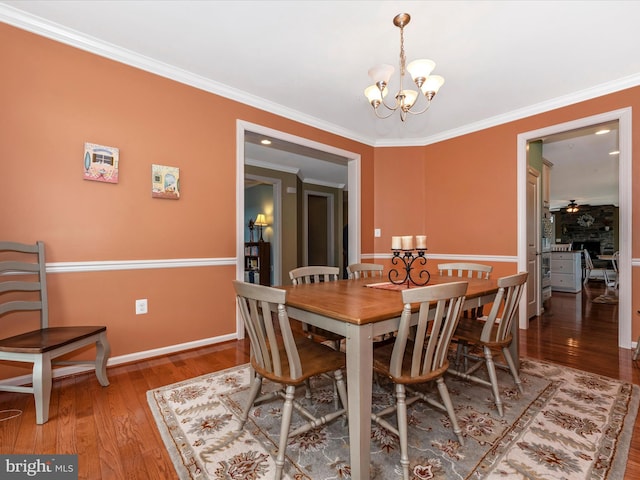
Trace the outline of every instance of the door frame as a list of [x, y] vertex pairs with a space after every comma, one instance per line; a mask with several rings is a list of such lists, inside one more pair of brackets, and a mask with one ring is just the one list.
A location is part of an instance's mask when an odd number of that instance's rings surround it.
[[[236, 279], [243, 281], [244, 276], [244, 190], [245, 132], [250, 131], [329, 153], [335, 155], [341, 156], [347, 159], [348, 182], [347, 187], [349, 193], [348, 198], [348, 239], [349, 263], [359, 263], [361, 258], [361, 154], [349, 151], [260, 125], [238, 119], [236, 123]], [[236, 311], [236, 330], [238, 338], [244, 338], [244, 330], [242, 320], [237, 308]]]
[[[540, 252], [541, 236], [541, 216], [540, 212], [541, 198], [541, 172], [530, 166], [527, 168], [527, 185], [532, 184], [535, 189], [535, 197], [531, 205], [527, 202], [527, 219], [531, 213], [535, 215], [534, 224], [533, 240], [535, 253], [533, 283], [531, 273], [528, 267], [529, 260], [527, 258], [527, 270], [529, 273], [527, 289], [532, 285], [535, 287], [534, 293], [535, 297], [533, 304], [534, 313], [532, 316], [529, 311], [529, 305], [527, 305], [527, 317], [530, 318], [533, 316], [540, 315], [542, 309], [541, 278]], [[529, 182], [530, 177], [534, 178], [535, 182]], [[527, 231], [527, 245], [529, 239]]]
[[[517, 221], [518, 271], [526, 271], [526, 216], [527, 148], [528, 142], [550, 135], [613, 121], [618, 121], [619, 149], [619, 170], [618, 174], [619, 194], [619, 249], [620, 253], [619, 276], [620, 280], [618, 314], [618, 347], [630, 349], [632, 345], [632, 332], [631, 325], [632, 317], [632, 271], [632, 191], [632, 107], [624, 108], [518, 134], [517, 139], [517, 205], [518, 217]], [[521, 329], [528, 329], [526, 298], [522, 298], [519, 310], [519, 325]]]

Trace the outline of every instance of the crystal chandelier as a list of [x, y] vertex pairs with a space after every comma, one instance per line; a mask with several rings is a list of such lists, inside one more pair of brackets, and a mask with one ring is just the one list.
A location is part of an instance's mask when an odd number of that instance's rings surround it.
[[[371, 68], [368, 73], [374, 83], [365, 90], [365, 94], [374, 110], [375, 114], [378, 118], [387, 118], [399, 109], [401, 121], [405, 121], [407, 113], [418, 115], [425, 112], [430, 106], [432, 100], [444, 82], [444, 78], [438, 75], [430, 75], [436, 63], [428, 59], [415, 60], [405, 67], [406, 61], [404, 46], [404, 28], [411, 20], [410, 14], [404, 13], [397, 15], [393, 20], [394, 25], [400, 29], [400, 84], [399, 89], [395, 96], [395, 103], [391, 105], [387, 104], [384, 99], [388, 93], [388, 85], [390, 78], [394, 72], [394, 67], [387, 64], [382, 64]], [[406, 70], [408, 71], [419, 90], [405, 89], [404, 83]], [[413, 108], [419, 103], [423, 103], [417, 101], [421, 92], [426, 100], [426, 106]], [[385, 115], [380, 115], [380, 109], [381, 104], [390, 112]]]

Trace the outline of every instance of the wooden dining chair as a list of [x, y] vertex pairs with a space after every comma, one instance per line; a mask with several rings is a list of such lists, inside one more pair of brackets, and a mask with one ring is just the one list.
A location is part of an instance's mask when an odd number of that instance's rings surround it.
[[[36, 424], [43, 424], [48, 421], [53, 372], [52, 365], [89, 364], [94, 366], [97, 379], [102, 386], [109, 386], [106, 370], [110, 349], [106, 334], [106, 326], [49, 326], [45, 254], [45, 244], [39, 240], [36, 244], [26, 244], [14, 242], [0, 242], [0, 316], [4, 331], [12, 331], [16, 334], [0, 339], [0, 361], [29, 363], [33, 365], [30, 386], [0, 384], [0, 391], [32, 393], [35, 400]], [[64, 361], [55, 359], [64, 355], [94, 345], [96, 349], [95, 361]]]
[[[463, 435], [456, 418], [454, 408], [443, 377], [449, 366], [447, 355], [452, 337], [458, 322], [468, 286], [467, 282], [450, 283], [402, 290], [402, 300], [404, 304], [399, 326], [394, 343], [374, 349], [374, 372], [389, 379], [395, 384], [395, 403], [381, 411], [371, 415], [374, 421], [398, 436], [400, 441], [400, 462], [405, 480], [409, 480], [408, 430], [407, 407], [418, 400], [424, 401], [448, 414], [453, 430], [462, 446], [464, 442]], [[441, 401], [411, 387], [431, 382], [436, 382]], [[415, 328], [411, 327], [412, 317], [412, 304], [419, 304], [419, 311]], [[383, 418], [396, 411], [397, 421], [397, 428]]]
[[608, 273], [606, 268], [599, 267], [595, 267], [593, 261], [589, 252], [587, 249], [583, 249], [583, 254], [585, 265], [585, 273], [583, 282], [585, 286], [591, 278], [592, 279], [594, 273], [600, 273], [605, 282], [605, 286], [609, 285]]
[[[501, 352], [506, 362], [506, 367], [510, 372], [518, 389], [523, 392], [522, 384], [509, 349], [512, 341], [511, 325], [517, 318], [518, 306], [527, 281], [528, 272], [522, 272], [517, 274], [497, 279], [499, 289], [488, 316], [478, 319], [462, 318], [459, 322], [453, 337], [453, 341], [458, 343], [458, 349], [462, 351], [462, 356], [475, 362], [470, 366], [464, 361], [465, 368], [461, 370], [461, 362], [457, 362], [456, 368], [449, 369], [449, 373], [492, 388], [498, 414], [503, 417], [503, 405], [500, 395], [496, 372], [496, 365], [493, 358], [493, 351]], [[484, 365], [488, 373], [489, 381], [475, 374]], [[483, 356], [474, 355], [470, 350], [470, 346], [482, 348]]]
[[[336, 281], [340, 279], [339, 275], [340, 271], [339, 267], [325, 266], [305, 266], [293, 269], [288, 273], [294, 285]], [[344, 337], [329, 331], [317, 327], [302, 323], [302, 327], [309, 337], [320, 342], [329, 341], [333, 343], [335, 350], [340, 350], [341, 343]]]
[[[456, 263], [446, 263], [438, 264], [437, 268], [441, 276], [456, 276], [462, 278], [470, 278], [489, 279], [492, 272], [493, 267], [489, 265], [465, 262], [458, 262]], [[482, 306], [464, 312], [462, 316], [472, 318], [481, 317], [483, 314], [483, 307]]]
[[[287, 292], [280, 289], [237, 281], [233, 281], [239, 308], [251, 346], [251, 364], [254, 371], [248, 401], [241, 415], [239, 430], [243, 429], [252, 406], [261, 402], [280, 397], [284, 400], [281, 417], [281, 424], [276, 464], [275, 479], [281, 479], [283, 472], [286, 448], [290, 438], [321, 426], [339, 417], [347, 415], [347, 396], [345, 383], [342, 371], [346, 364], [345, 354], [302, 336], [294, 336], [285, 306]], [[296, 387], [304, 384], [310, 377], [322, 374], [332, 374], [341, 400], [341, 407], [318, 418], [302, 404], [295, 400]], [[283, 387], [264, 395], [260, 395], [264, 378]], [[291, 430], [292, 413], [294, 408], [301, 413], [305, 420], [297, 429]]]
[[489, 279], [493, 268], [492, 266], [483, 264], [458, 262], [459, 263], [446, 263], [438, 264], [437, 268], [441, 276], [455, 276], [463, 278], [480, 278]]
[[355, 263], [347, 266], [348, 279], [370, 278], [382, 277], [384, 268], [383, 265], [371, 263]]
[[[615, 290], [619, 288], [619, 272], [618, 268], [619, 262], [619, 251], [615, 251], [613, 255], [611, 261], [613, 272], [614, 279], [613, 277], [613, 279], [608, 286], [612, 286]], [[610, 278], [610, 276], [608, 273], [608, 277]]]

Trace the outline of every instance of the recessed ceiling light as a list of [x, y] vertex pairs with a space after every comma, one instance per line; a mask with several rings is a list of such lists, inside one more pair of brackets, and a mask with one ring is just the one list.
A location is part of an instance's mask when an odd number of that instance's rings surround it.
[[270, 145], [272, 142], [271, 141], [267, 139], [263, 139], [262, 141], [261, 139], [261, 144], [266, 145]]
[[596, 135], [600, 135], [605, 134], [610, 132], [610, 130], [608, 129], [603, 129], [595, 132]]
[[619, 150], [617, 150], [609, 152], [609, 155], [613, 156], [614, 155], [618, 155], [620, 153]]

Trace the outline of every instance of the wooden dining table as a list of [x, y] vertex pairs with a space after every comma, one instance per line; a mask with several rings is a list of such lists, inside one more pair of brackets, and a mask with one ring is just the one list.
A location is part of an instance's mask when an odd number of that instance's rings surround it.
[[[291, 318], [337, 333], [345, 337], [346, 352], [350, 454], [351, 478], [355, 480], [370, 480], [370, 455], [373, 365], [373, 339], [377, 336], [397, 331], [403, 307], [401, 287], [393, 286], [377, 277], [353, 280], [282, 286], [287, 292], [286, 307]], [[492, 280], [431, 275], [428, 285], [468, 280], [468, 286], [464, 310], [469, 310], [492, 302], [498, 290], [497, 281]], [[512, 356], [517, 362], [518, 356], [517, 325], [515, 325]], [[419, 305], [414, 305], [416, 312]]]

